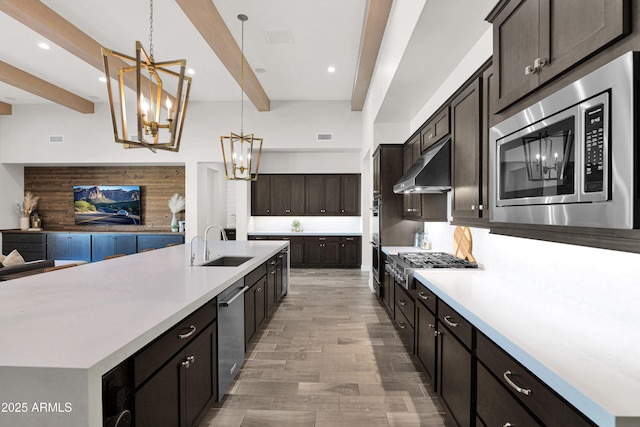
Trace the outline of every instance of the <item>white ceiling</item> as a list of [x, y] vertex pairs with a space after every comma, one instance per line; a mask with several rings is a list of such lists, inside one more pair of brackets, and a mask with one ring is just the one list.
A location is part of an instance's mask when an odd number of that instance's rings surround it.
[[[356, 68], [366, 0], [212, 0], [236, 39], [240, 43], [241, 24], [237, 17], [240, 12], [246, 14], [244, 52], [251, 68], [266, 70], [257, 76], [271, 101], [306, 100], [350, 100]], [[385, 101], [385, 115], [391, 122], [400, 114], [407, 120], [418, 110], [489, 25], [483, 20], [497, 0], [427, 0], [417, 28]], [[239, 87], [174, 0], [154, 0], [153, 40], [155, 59], [161, 61], [186, 58], [188, 67], [195, 70], [190, 101], [234, 101], [240, 98]], [[48, 52], [37, 46], [44, 38], [0, 11], [0, 60], [33, 74], [93, 102], [106, 102], [106, 87], [98, 79], [103, 73], [55, 45]], [[134, 54], [135, 40], [140, 40], [147, 50], [149, 45], [149, 2], [145, 0], [41, 0], [48, 6], [105, 47], [128, 54]], [[0, 101], [11, 104], [49, 103], [49, 101], [0, 82]], [[337, 69], [332, 75], [326, 71], [330, 64]], [[269, 41], [280, 36], [281, 42]]]

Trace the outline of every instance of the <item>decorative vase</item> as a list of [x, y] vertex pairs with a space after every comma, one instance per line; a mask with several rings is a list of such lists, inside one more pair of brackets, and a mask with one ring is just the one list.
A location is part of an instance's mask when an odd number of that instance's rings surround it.
[[177, 216], [176, 218], [176, 213], [173, 213], [172, 219], [171, 222], [171, 231], [173, 232], [177, 232], [179, 228], [178, 223]]
[[30, 218], [28, 217], [21, 217], [20, 220], [20, 229], [24, 231], [24, 230], [28, 230], [30, 226]]

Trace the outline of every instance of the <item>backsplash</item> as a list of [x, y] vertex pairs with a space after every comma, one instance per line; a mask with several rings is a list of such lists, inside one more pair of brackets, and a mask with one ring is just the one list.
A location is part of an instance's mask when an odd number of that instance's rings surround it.
[[[550, 242], [492, 234], [486, 229], [472, 228], [473, 246], [472, 253], [480, 264], [512, 282], [512, 285], [522, 291], [549, 294], [556, 300], [569, 305], [579, 305], [589, 308], [596, 316], [605, 314], [608, 319], [640, 325], [640, 287], [637, 282], [640, 277], [640, 254]], [[434, 249], [453, 252], [453, 234], [455, 227], [445, 223], [426, 223]]]
[[300, 227], [305, 232], [345, 232], [362, 233], [362, 217], [322, 217], [302, 216], [300, 217], [251, 217], [249, 221], [248, 232], [287, 232], [292, 230], [292, 222], [297, 219], [300, 223]]

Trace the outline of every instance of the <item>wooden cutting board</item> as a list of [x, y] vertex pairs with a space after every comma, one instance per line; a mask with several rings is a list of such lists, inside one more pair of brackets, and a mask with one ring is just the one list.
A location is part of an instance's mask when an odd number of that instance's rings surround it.
[[475, 259], [471, 252], [472, 250], [472, 236], [469, 227], [457, 226], [454, 232], [454, 255], [460, 258], [476, 263]]

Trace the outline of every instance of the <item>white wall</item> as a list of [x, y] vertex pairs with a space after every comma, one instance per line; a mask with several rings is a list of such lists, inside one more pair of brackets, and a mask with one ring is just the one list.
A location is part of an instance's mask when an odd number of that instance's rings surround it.
[[[19, 216], [16, 204], [23, 200], [23, 176], [24, 168], [19, 165], [6, 165], [0, 164], [0, 229], [11, 229], [19, 227]], [[2, 246], [2, 236], [0, 232], [0, 250]]]
[[[211, 223], [226, 223], [227, 211], [220, 209], [210, 212], [211, 177], [222, 161], [219, 136], [240, 131], [240, 106], [239, 102], [211, 103], [194, 102], [189, 105], [180, 151], [176, 153], [164, 152], [153, 153], [146, 149], [125, 149], [114, 141], [107, 104], [95, 104], [95, 114], [81, 114], [57, 105], [14, 105], [12, 116], [0, 116], [0, 160], [3, 195], [0, 205], [0, 223], [10, 228], [17, 228], [17, 218], [7, 206], [4, 191], [12, 198], [21, 199], [23, 194], [22, 169], [15, 169], [24, 165], [143, 164], [185, 165], [187, 240]], [[362, 143], [361, 112], [351, 112], [349, 101], [297, 102], [273, 102], [269, 112], [260, 112], [245, 102], [244, 131], [264, 138], [261, 172], [293, 173], [297, 172], [314, 173], [344, 172], [359, 173], [361, 164], [358, 154]], [[238, 210], [247, 209], [248, 186], [236, 186], [242, 190], [236, 195]], [[316, 140], [316, 133], [333, 133], [333, 142], [320, 142]], [[49, 144], [49, 135], [64, 135], [64, 144]], [[214, 193], [227, 197], [222, 184], [215, 184]], [[21, 179], [3, 179], [8, 170]], [[244, 213], [236, 221], [248, 221], [248, 215]], [[206, 202], [197, 202], [204, 195], [208, 196]], [[247, 228], [245, 224], [238, 224], [238, 228]]]

